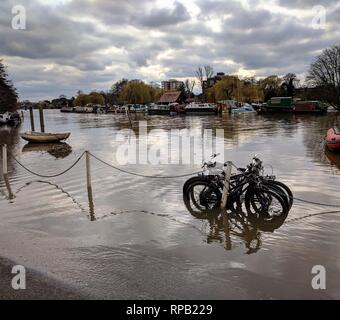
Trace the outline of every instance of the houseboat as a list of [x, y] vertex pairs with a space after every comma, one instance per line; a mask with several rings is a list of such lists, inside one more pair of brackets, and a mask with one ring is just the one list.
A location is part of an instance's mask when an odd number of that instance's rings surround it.
[[70, 113], [75, 112], [75, 108], [67, 106], [63, 106], [60, 110], [60, 112], [65, 113]]
[[172, 111], [173, 113], [175, 110], [174, 106], [168, 105], [170, 104], [165, 105], [159, 104], [153, 104], [148, 107], [148, 114], [151, 115], [170, 115]]
[[208, 103], [200, 103], [192, 102], [185, 107], [185, 111], [187, 115], [192, 115], [199, 114], [197, 115], [204, 114], [216, 114], [217, 112], [217, 108]]
[[116, 111], [116, 113], [125, 113], [123, 114], [127, 113], [128, 109], [128, 107], [124, 105], [125, 106], [117, 106]]
[[145, 113], [147, 109], [145, 105], [139, 104], [132, 104], [134, 105], [129, 105], [130, 107], [130, 112], [135, 113]]
[[304, 101], [290, 97], [272, 97], [267, 103], [262, 105], [257, 111], [259, 114], [266, 113], [309, 113], [322, 114], [327, 112], [328, 106], [324, 104], [319, 101]]
[[74, 108], [74, 112], [77, 113], [92, 113], [94, 112], [94, 108], [90, 105], [85, 105], [87, 106], [77, 106]]

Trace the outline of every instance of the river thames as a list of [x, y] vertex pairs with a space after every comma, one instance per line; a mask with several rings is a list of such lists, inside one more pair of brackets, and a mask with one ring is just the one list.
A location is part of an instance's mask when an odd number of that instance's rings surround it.
[[[89, 203], [86, 187], [85, 159], [63, 176], [50, 179], [34, 177], [9, 158], [9, 176], [14, 198], [10, 199], [1, 174], [0, 181], [0, 256], [38, 271], [95, 298], [132, 299], [231, 299], [340, 298], [340, 208], [328, 207], [296, 201], [285, 223], [279, 228], [267, 232], [239, 222], [236, 217], [231, 216], [227, 225], [218, 220], [200, 220], [190, 215], [183, 202], [182, 187], [187, 178], [151, 179], [114, 170], [91, 159], [93, 194], [93, 203]], [[325, 152], [323, 138], [328, 128], [340, 122], [340, 117], [336, 112], [324, 116], [296, 115], [261, 116], [253, 114], [213, 116], [173, 117], [131, 115], [134, 124], [143, 119], [151, 129], [224, 129], [224, 157], [240, 166], [247, 165], [255, 153], [263, 160], [269, 174], [273, 171], [279, 180], [290, 186], [295, 197], [316, 202], [340, 205], [340, 155]], [[63, 114], [56, 110], [45, 111], [46, 132], [71, 132], [71, 136], [63, 146], [31, 146], [21, 139], [18, 133], [30, 130], [28, 112], [25, 121], [19, 128], [0, 127], [0, 144], [7, 143], [10, 153], [33, 171], [48, 175], [58, 173], [68, 167], [86, 150], [107, 161], [116, 165], [114, 155], [120, 144], [115, 138], [118, 130], [130, 128], [126, 115]], [[187, 164], [167, 165], [138, 165], [128, 164], [123, 169], [143, 175], [179, 175], [200, 170], [200, 166]], [[323, 265], [327, 271], [327, 290], [313, 290], [311, 283], [313, 275], [311, 271], [314, 265]], [[136, 140], [143, 139], [136, 125]], [[36, 111], [36, 128], [39, 116]]]

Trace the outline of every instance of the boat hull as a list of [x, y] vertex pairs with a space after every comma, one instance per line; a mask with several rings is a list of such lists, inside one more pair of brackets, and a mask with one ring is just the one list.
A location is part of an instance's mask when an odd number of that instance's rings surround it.
[[329, 108], [320, 106], [314, 103], [304, 102], [298, 102], [298, 103], [287, 106], [283, 105], [279, 106], [270, 106], [272, 105], [261, 107], [256, 110], [259, 114], [268, 113], [284, 113], [305, 114], [327, 114], [327, 109]]
[[170, 115], [170, 112], [172, 111], [168, 110], [163, 110], [153, 109], [149, 109], [148, 112], [149, 115]]
[[217, 114], [217, 110], [213, 108], [187, 108], [186, 110], [185, 108], [186, 115], [212, 115]]
[[340, 131], [334, 128], [332, 128], [328, 130], [326, 138], [325, 137], [325, 141], [327, 148], [331, 151], [340, 151]]
[[33, 143], [53, 143], [63, 141], [69, 138], [69, 137], [71, 133], [41, 133], [31, 132], [27, 132], [20, 135], [23, 140]]
[[73, 108], [62, 108], [60, 111], [60, 112], [65, 113], [71, 113], [75, 112]]

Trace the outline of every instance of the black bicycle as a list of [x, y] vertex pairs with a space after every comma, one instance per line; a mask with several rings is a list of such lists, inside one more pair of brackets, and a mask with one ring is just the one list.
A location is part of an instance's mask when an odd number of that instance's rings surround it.
[[[293, 204], [293, 195], [289, 187], [281, 182], [275, 180], [275, 176], [263, 176], [263, 167], [262, 162], [256, 155], [250, 164], [245, 168], [238, 168], [239, 173], [231, 176], [229, 183], [229, 190], [227, 208], [233, 211], [239, 210], [244, 202], [249, 218], [262, 219], [268, 221], [279, 216], [286, 217]], [[183, 189], [184, 201], [194, 209], [192, 210], [199, 212], [219, 210], [224, 186], [226, 164], [218, 167], [217, 162], [204, 163], [202, 173], [197, 176], [190, 179], [184, 184]], [[217, 155], [212, 156], [214, 159]]]

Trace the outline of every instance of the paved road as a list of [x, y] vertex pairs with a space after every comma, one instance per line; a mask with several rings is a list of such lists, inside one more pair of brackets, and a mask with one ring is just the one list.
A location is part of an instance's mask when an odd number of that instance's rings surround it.
[[90, 298], [79, 293], [75, 289], [68, 287], [61, 283], [53, 279], [47, 277], [42, 274], [30, 269], [26, 269], [26, 279], [30, 286], [25, 290], [13, 290], [11, 284], [13, 276], [11, 273], [12, 267], [16, 264], [10, 261], [0, 258], [0, 300], [42, 300], [40, 299], [49, 300], [71, 300], [88, 299]]

